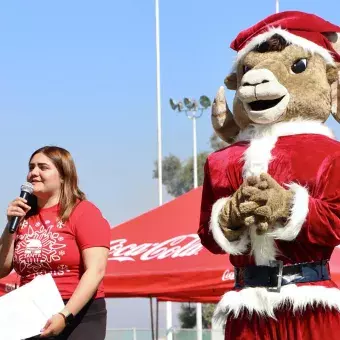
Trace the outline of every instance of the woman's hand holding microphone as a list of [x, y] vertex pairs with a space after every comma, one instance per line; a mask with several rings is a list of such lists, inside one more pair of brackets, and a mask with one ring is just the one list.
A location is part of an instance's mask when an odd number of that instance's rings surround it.
[[27, 203], [27, 200], [21, 197], [17, 197], [16, 199], [11, 202], [8, 206], [7, 211], [7, 217], [8, 223], [7, 225], [9, 226], [13, 219], [17, 217], [19, 219], [19, 223], [21, 222], [24, 217], [31, 208]]

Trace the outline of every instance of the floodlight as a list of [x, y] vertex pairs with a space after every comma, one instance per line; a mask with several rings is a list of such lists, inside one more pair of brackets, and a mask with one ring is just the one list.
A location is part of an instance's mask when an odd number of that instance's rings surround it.
[[203, 108], [206, 109], [211, 106], [211, 102], [209, 98], [207, 96], [203, 95], [200, 98], [200, 103]]
[[194, 100], [188, 98], [184, 98], [184, 104], [188, 110], [197, 110], [197, 102]]
[[178, 103], [171, 98], [170, 97], [169, 103], [170, 101], [170, 105], [173, 110], [176, 110], [178, 106]]
[[190, 99], [188, 98], [184, 98], [184, 104], [189, 110], [192, 106], [192, 103]]

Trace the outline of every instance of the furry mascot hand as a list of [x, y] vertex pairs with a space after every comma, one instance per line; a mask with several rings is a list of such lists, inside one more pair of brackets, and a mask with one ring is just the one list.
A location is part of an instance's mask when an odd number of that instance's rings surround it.
[[[267, 173], [260, 174], [260, 179], [256, 184], [252, 185], [252, 183], [242, 189], [242, 196], [246, 197], [248, 205], [252, 205], [253, 216], [248, 217], [249, 222], [253, 222], [258, 225], [257, 231], [259, 234], [264, 233], [277, 222], [285, 224], [290, 215], [290, 211], [292, 204], [293, 196], [293, 192], [284, 188], [279, 184]], [[241, 207], [240, 206], [242, 212], [242, 205]]]
[[220, 214], [218, 219], [220, 227], [225, 237], [230, 241], [237, 241], [244, 231], [245, 227], [244, 223], [242, 221], [242, 215], [239, 208], [240, 204], [243, 200], [242, 196], [242, 190], [243, 186], [241, 186], [225, 204], [221, 210]]
[[236, 191], [230, 199], [228, 199], [221, 211], [219, 217], [219, 224], [226, 238], [230, 241], [234, 241], [238, 240], [246, 228], [255, 223], [257, 219], [254, 215], [255, 210], [261, 205], [253, 201], [252, 202], [246, 201], [246, 197], [242, 192], [249, 193], [254, 188], [253, 186], [260, 188], [264, 187], [264, 183], [259, 183], [259, 178], [253, 177], [244, 181], [240, 188]]

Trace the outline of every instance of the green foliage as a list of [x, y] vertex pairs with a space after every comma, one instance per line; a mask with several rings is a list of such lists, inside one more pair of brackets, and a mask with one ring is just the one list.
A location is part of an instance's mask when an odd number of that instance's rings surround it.
[[[189, 191], [194, 188], [193, 177], [193, 159], [192, 157], [185, 161], [181, 161], [177, 156], [171, 154], [164, 158], [162, 164], [163, 178], [163, 182], [169, 194], [175, 197], [177, 197]], [[204, 173], [204, 166], [206, 159], [208, 155], [208, 152], [203, 152], [197, 155], [197, 163], [198, 185], [202, 185], [203, 181]], [[158, 178], [158, 173], [157, 162], [155, 162], [155, 169], [153, 173], [153, 178]]]
[[213, 150], [216, 151], [221, 149], [224, 148], [229, 145], [229, 144], [223, 141], [214, 133], [210, 138], [210, 145]]
[[[176, 156], [172, 154], [163, 158], [162, 165], [162, 170], [163, 184], [166, 188], [167, 192], [174, 197], [177, 197], [189, 191], [194, 188], [193, 177], [193, 157], [188, 158], [187, 160], [182, 161]], [[197, 154], [197, 164], [198, 184], [199, 186], [203, 184], [204, 174], [204, 165], [210, 152], [206, 151]], [[217, 134], [213, 134], [210, 139], [210, 146], [214, 151], [229, 145], [218, 138]], [[155, 162], [155, 168], [153, 172], [153, 178], [158, 178], [158, 169], [157, 162]]]
[[181, 309], [178, 315], [179, 319], [181, 323], [181, 328], [190, 329], [190, 328], [194, 328], [196, 325], [196, 311], [195, 304], [186, 303], [184, 304], [185, 303], [181, 304]]
[[216, 305], [214, 304], [206, 304], [202, 305], [202, 312], [203, 328], [205, 328], [210, 329], [212, 326], [212, 319], [214, 311], [216, 307]]
[[[181, 308], [178, 316], [181, 323], [181, 328], [194, 328], [196, 325], [196, 304], [194, 303], [183, 303], [182, 305], [181, 303]], [[211, 327], [211, 322], [213, 314], [215, 308], [215, 304], [202, 304], [202, 325], [204, 329], [210, 329]]]

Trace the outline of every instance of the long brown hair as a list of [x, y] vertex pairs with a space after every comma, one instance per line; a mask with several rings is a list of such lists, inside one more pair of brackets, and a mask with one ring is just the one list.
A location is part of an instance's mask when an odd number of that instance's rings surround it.
[[[75, 206], [81, 201], [86, 200], [85, 194], [79, 189], [78, 184], [78, 178], [76, 169], [75, 164], [71, 155], [66, 149], [60, 147], [54, 146], [45, 146], [35, 151], [30, 157], [29, 162], [30, 163], [33, 157], [37, 154], [41, 153], [48, 157], [53, 163], [57, 169], [62, 180], [61, 187], [59, 202], [59, 216], [60, 220], [64, 222], [68, 220]], [[35, 213], [37, 207], [32, 207], [32, 213]]]

